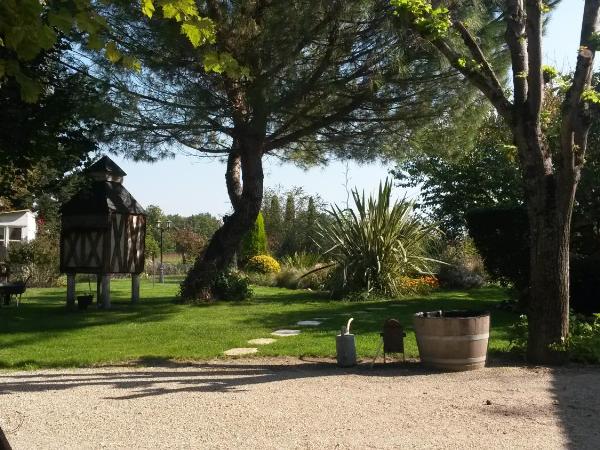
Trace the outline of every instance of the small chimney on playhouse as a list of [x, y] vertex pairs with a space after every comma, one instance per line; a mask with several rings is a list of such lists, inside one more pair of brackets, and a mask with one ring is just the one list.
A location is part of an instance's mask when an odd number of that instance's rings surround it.
[[127, 175], [118, 165], [107, 156], [104, 156], [90, 166], [86, 172], [94, 181], [103, 181], [114, 182], [122, 184], [123, 180], [123, 177]]

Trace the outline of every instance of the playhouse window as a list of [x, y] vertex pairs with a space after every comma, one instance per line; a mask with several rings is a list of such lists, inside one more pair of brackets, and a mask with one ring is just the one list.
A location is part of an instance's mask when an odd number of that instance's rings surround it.
[[22, 228], [9, 228], [9, 241], [21, 241], [22, 239]]

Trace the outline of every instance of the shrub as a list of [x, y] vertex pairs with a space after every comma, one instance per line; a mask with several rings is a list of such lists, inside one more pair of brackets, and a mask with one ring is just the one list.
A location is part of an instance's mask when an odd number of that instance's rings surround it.
[[216, 299], [230, 301], [242, 301], [250, 298], [253, 294], [248, 278], [237, 272], [229, 271], [225, 271], [217, 274], [214, 280], [212, 288], [212, 296]]
[[[528, 220], [524, 208], [490, 208], [468, 212], [467, 221], [469, 231], [483, 259], [487, 271], [493, 279], [505, 283], [511, 282], [518, 291], [522, 309], [526, 304], [529, 281], [529, 255]], [[600, 312], [600, 275], [598, 271], [600, 260], [598, 256], [571, 254], [570, 263], [570, 307], [577, 313], [588, 314]]]
[[275, 277], [274, 282], [275, 286], [291, 289], [301, 289], [322, 290], [326, 289], [328, 280], [330, 275], [330, 269], [325, 265], [317, 265], [310, 268], [299, 268], [287, 266], [283, 266], [282, 270]]
[[[566, 352], [569, 361], [595, 364], [600, 363], [600, 314], [594, 314], [591, 318], [580, 315], [571, 314], [570, 318], [569, 329], [569, 335], [564, 342], [554, 344], [553, 347], [557, 350]], [[509, 339], [513, 350], [524, 354], [527, 346], [528, 326], [527, 316], [521, 315], [519, 321], [512, 326], [509, 331]]]
[[245, 270], [249, 272], [254, 272], [262, 274], [274, 273], [278, 273], [281, 269], [280, 264], [272, 257], [268, 255], [257, 255], [249, 259], [245, 266]]
[[485, 272], [483, 262], [474, 244], [471, 239], [464, 239], [456, 242], [443, 244], [443, 248], [438, 258], [446, 264], [440, 264], [437, 275], [437, 278], [441, 287], [453, 289], [470, 289], [480, 287], [485, 283]]
[[267, 242], [267, 238], [265, 230], [263, 215], [259, 212], [254, 225], [250, 231], [245, 234], [242, 240], [240, 254], [240, 260], [244, 263], [254, 256], [268, 254]]
[[521, 299], [525, 298], [529, 283], [529, 232], [527, 214], [524, 208], [517, 207], [505, 208], [486, 208], [469, 211], [466, 216], [466, 220], [469, 232], [483, 260], [486, 270], [493, 280], [498, 281], [504, 284], [512, 283], [519, 292]]
[[303, 252], [294, 252], [293, 254], [285, 256], [280, 260], [284, 266], [292, 267], [300, 269], [308, 269], [316, 267], [319, 263], [321, 259], [320, 255], [315, 253]]
[[330, 286], [334, 296], [360, 291], [377, 292], [383, 295], [395, 296], [400, 293], [399, 279], [403, 276], [409, 276], [415, 273], [431, 273], [433, 260], [427, 257], [430, 240], [438, 231], [434, 225], [424, 223], [413, 214], [413, 205], [407, 201], [392, 202], [391, 197], [392, 183], [387, 179], [384, 184], [380, 184], [378, 195], [367, 200], [356, 191], [352, 191], [355, 210], [343, 210], [336, 206], [329, 212], [332, 218], [331, 222], [321, 228], [320, 244], [325, 256], [329, 258], [336, 264], [336, 268], [330, 279]]
[[429, 276], [413, 277], [400, 277], [399, 281], [399, 285], [400, 293], [405, 295], [412, 294], [421, 295], [426, 294], [430, 292], [435, 289], [439, 288], [440, 285], [438, 280], [435, 276], [427, 275]]
[[265, 274], [256, 272], [244, 272], [246, 277], [247, 277], [250, 284], [254, 285], [271, 287], [276, 285], [276, 273], [269, 273]]
[[9, 247], [8, 254], [8, 259], [12, 273], [11, 278], [18, 279], [23, 281], [29, 278], [29, 286], [48, 287], [58, 286], [60, 278], [59, 265], [59, 246], [58, 239], [49, 233], [41, 231], [34, 240], [27, 242], [12, 243]]
[[327, 286], [332, 270], [331, 264], [318, 264], [308, 270], [304, 269], [302, 274], [298, 281], [298, 288], [304, 289], [321, 290], [327, 289]]
[[290, 289], [298, 289], [299, 280], [303, 273], [300, 269], [298, 269], [291, 267], [287, 267], [283, 266], [285, 267], [276, 275], [275, 280], [275, 286]]
[[579, 313], [589, 315], [593, 313], [600, 313], [600, 257], [575, 255], [570, 259], [570, 293], [571, 295], [570, 308]]

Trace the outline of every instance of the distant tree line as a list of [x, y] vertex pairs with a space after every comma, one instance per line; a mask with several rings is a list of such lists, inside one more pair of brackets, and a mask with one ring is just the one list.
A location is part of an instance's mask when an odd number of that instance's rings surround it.
[[[190, 262], [194, 258], [201, 253], [203, 249], [216, 230], [221, 226], [221, 220], [208, 213], [201, 213], [188, 216], [182, 216], [178, 214], [165, 214], [159, 206], [151, 205], [146, 207], [147, 219], [147, 225], [146, 248], [147, 258], [158, 257], [160, 249], [160, 234], [159, 221], [161, 227], [165, 227], [163, 231], [163, 253], [176, 253], [180, 255], [184, 263]], [[170, 222], [170, 228], [166, 230], [166, 222]]]

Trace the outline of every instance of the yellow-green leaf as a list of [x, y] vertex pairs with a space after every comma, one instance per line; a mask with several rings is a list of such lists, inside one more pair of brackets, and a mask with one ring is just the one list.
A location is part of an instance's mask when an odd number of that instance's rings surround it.
[[155, 8], [153, 2], [153, 0], [141, 0], [142, 10], [143, 14], [150, 18], [152, 18]]
[[189, 40], [194, 47], [198, 47], [201, 43], [203, 41], [201, 31], [199, 27], [193, 24], [189, 23], [185, 23], [181, 25], [181, 33], [185, 35]]
[[128, 69], [133, 70], [137, 72], [141, 72], [141, 63], [138, 59], [134, 57], [129, 55], [124, 55], [122, 61], [123, 66], [127, 68]]
[[117, 63], [122, 57], [121, 53], [118, 49], [115, 42], [114, 41], [110, 41], [106, 44], [105, 49], [105, 53], [106, 57], [109, 61], [113, 63]]
[[82, 31], [92, 34], [96, 33], [99, 28], [98, 24], [91, 19], [88, 13], [84, 12], [80, 12], [75, 15], [78, 28]]
[[163, 17], [169, 19], [174, 19], [178, 22], [182, 20], [182, 17], [179, 11], [173, 4], [169, 3], [162, 5], [163, 15]]
[[223, 68], [220, 62], [219, 55], [215, 52], [209, 52], [204, 55], [203, 60], [204, 70], [207, 72], [214, 72], [219, 74], [223, 72]]

